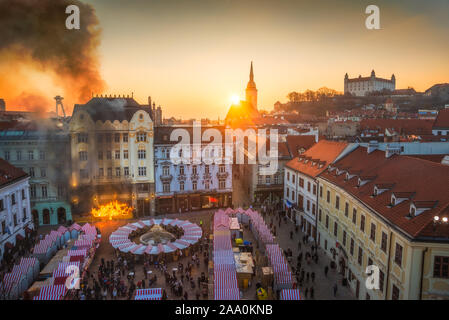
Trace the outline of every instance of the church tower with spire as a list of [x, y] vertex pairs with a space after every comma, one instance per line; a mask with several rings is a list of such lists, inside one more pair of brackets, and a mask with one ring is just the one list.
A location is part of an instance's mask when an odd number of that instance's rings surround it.
[[246, 101], [253, 109], [257, 110], [257, 90], [256, 85], [254, 81], [253, 65], [251, 60], [250, 74], [249, 77], [249, 81], [247, 85], [246, 92]]

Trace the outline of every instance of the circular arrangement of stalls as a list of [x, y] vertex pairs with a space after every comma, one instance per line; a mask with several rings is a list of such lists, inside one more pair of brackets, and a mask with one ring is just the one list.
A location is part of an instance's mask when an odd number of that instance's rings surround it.
[[[158, 255], [162, 253], [171, 253], [180, 250], [186, 249], [198, 242], [202, 235], [202, 229], [197, 225], [186, 220], [170, 219], [165, 218], [163, 219], [156, 219], [142, 220], [128, 224], [119, 228], [110, 235], [109, 240], [110, 244], [116, 249], [124, 253], [132, 253], [138, 255], [146, 254], [153, 255]], [[138, 238], [140, 243], [137, 243], [131, 240], [133, 238]]]

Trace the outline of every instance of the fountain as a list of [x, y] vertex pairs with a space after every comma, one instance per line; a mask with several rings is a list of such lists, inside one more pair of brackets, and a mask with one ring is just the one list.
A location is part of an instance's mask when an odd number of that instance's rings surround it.
[[152, 245], [165, 244], [170, 242], [176, 240], [176, 236], [175, 236], [171, 233], [167, 231], [160, 225], [153, 225], [149, 231], [141, 236], [140, 239], [141, 243], [148, 245], [150, 244]]

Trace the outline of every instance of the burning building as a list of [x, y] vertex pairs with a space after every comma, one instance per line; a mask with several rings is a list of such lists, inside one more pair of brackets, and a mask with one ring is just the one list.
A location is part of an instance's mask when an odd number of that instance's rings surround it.
[[92, 208], [117, 200], [135, 208], [135, 216], [155, 215], [154, 204], [154, 158], [153, 154], [154, 116], [154, 111], [151, 105], [141, 105], [130, 97], [117, 97], [95, 97], [83, 105], [76, 103], [69, 125], [71, 144], [71, 154], [72, 172], [71, 176], [72, 202], [74, 211], [81, 212], [90, 212]]

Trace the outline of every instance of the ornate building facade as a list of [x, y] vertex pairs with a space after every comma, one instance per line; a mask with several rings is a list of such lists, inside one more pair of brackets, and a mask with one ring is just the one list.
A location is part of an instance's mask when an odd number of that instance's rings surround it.
[[154, 135], [153, 116], [154, 105], [140, 105], [131, 97], [95, 97], [84, 105], [75, 105], [69, 126], [70, 130], [72, 172], [71, 179], [71, 186], [73, 193], [72, 202], [75, 210], [82, 212], [89, 212], [92, 207], [115, 199], [127, 203], [135, 208], [135, 216], [155, 215], [154, 200], [155, 196], [154, 177], [154, 160], [153, 139]]

